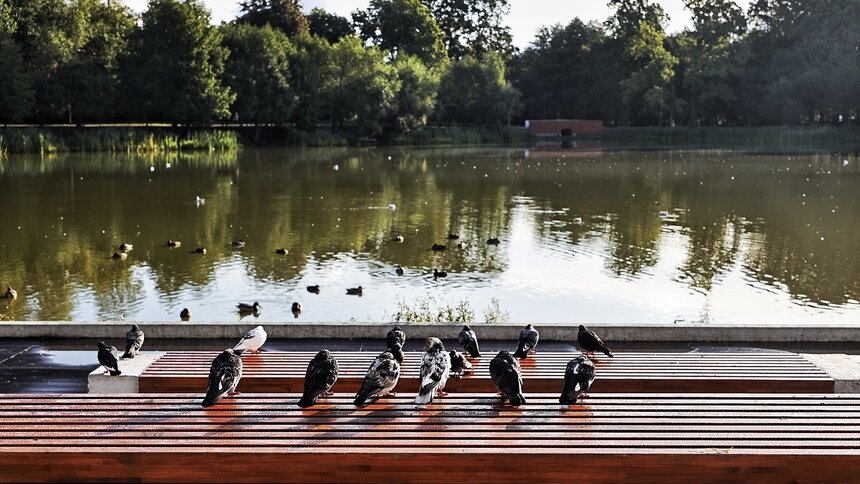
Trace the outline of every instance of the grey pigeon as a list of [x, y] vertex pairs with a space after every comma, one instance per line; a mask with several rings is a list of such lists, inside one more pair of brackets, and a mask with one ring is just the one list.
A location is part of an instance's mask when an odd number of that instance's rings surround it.
[[519, 362], [506, 351], [501, 351], [493, 359], [490, 363], [489, 367], [491, 379], [504, 399], [508, 399], [512, 406], [518, 406], [526, 403], [525, 399], [522, 393], [522, 376]]
[[519, 337], [518, 346], [513, 356], [519, 358], [526, 358], [531, 353], [535, 353], [539, 338], [539, 333], [531, 324], [527, 324], [521, 331]]
[[337, 379], [338, 371], [338, 363], [332, 354], [328, 350], [324, 349], [319, 351], [309, 364], [306, 373], [304, 383], [304, 391], [301, 398], [298, 402], [298, 406], [304, 408], [314, 405], [319, 397], [330, 394], [330, 391]]
[[575, 404], [580, 396], [586, 396], [586, 393], [595, 379], [595, 366], [589, 359], [584, 356], [579, 356], [568, 362], [565, 373], [564, 386], [558, 402], [565, 404]]
[[354, 404], [360, 406], [365, 404], [368, 398], [375, 396], [383, 397], [393, 393], [392, 391], [396, 386], [399, 380], [400, 374], [400, 365], [390, 351], [385, 351], [378, 356], [372, 363], [354, 400]]
[[579, 329], [577, 339], [578, 343], [585, 353], [589, 353], [593, 355], [595, 351], [599, 351], [610, 357], [614, 356], [612, 352], [600, 338], [592, 331], [588, 329], [583, 325], [579, 325]]
[[458, 341], [461, 347], [473, 358], [479, 358], [481, 355], [476, 334], [468, 325], [465, 325], [458, 336]]
[[405, 346], [406, 336], [404, 331], [400, 327], [395, 325], [387, 334], [387, 346], [390, 350], [394, 344], [399, 344], [401, 348]]
[[141, 349], [144, 342], [144, 332], [134, 323], [126, 335], [126, 342], [125, 351], [122, 357], [124, 359], [130, 359], [135, 357]]
[[465, 373], [474, 371], [472, 363], [457, 351], [451, 350], [449, 353], [451, 364], [451, 368], [450, 373], [453, 378], [462, 378]]
[[102, 340], [98, 344], [98, 352], [97, 356], [99, 364], [108, 370], [111, 376], [116, 376], [121, 375], [118, 365], [118, 351], [116, 347], [107, 345]]
[[401, 345], [397, 342], [387, 350], [392, 354], [392, 355], [397, 362], [401, 365], [403, 364], [404, 356]]
[[425, 352], [422, 356], [422, 362], [420, 370], [420, 384], [419, 393], [415, 400], [416, 403], [421, 404], [431, 403], [436, 395], [445, 395], [444, 388], [450, 375], [450, 370], [451, 366], [450, 355], [445, 351], [443, 343], [438, 338], [433, 337], [426, 339], [425, 346]]
[[202, 407], [209, 407], [214, 405], [226, 395], [235, 393], [237, 387], [242, 375], [243, 365], [241, 357], [236, 354], [232, 349], [226, 349], [213, 360], [210, 370], [208, 385], [206, 395], [202, 403]]

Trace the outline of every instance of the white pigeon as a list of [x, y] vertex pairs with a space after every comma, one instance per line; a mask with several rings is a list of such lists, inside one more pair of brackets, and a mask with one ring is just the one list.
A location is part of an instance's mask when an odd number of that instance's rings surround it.
[[425, 348], [425, 352], [422, 357], [422, 362], [420, 372], [420, 386], [419, 393], [414, 402], [420, 404], [426, 404], [432, 402], [437, 393], [444, 395], [443, 389], [444, 389], [450, 374], [451, 364], [450, 356], [445, 350], [442, 342], [438, 338], [433, 337], [426, 339]]
[[257, 353], [267, 340], [267, 334], [262, 326], [258, 326], [248, 331], [244, 336], [243, 339], [239, 341], [233, 349], [236, 354], [241, 354], [245, 351]]

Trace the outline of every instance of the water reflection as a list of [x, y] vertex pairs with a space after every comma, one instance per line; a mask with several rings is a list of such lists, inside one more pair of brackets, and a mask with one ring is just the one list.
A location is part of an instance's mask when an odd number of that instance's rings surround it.
[[[295, 300], [305, 307], [297, 321], [385, 319], [391, 315], [396, 296], [408, 299], [426, 295], [449, 301], [468, 300], [479, 313], [496, 296], [514, 320], [668, 322], [678, 319], [767, 323], [853, 321], [860, 312], [860, 263], [852, 253], [860, 234], [860, 164], [856, 155], [749, 155], [727, 152], [605, 152], [587, 145], [560, 150], [443, 149], [429, 150], [247, 150], [242, 152], [150, 157], [95, 155], [9, 157], [0, 162], [0, 281], [19, 290], [19, 301], [0, 304], [0, 316], [9, 319], [112, 319], [177, 320], [180, 309], [190, 307], [196, 320], [233, 319], [232, 307], [241, 300], [258, 300], [264, 307], [259, 321], [294, 320], [290, 308]], [[121, 241], [135, 244], [126, 261], [110, 259]], [[364, 286], [363, 298], [345, 297], [345, 287]], [[433, 268], [448, 271], [447, 279], [432, 280]], [[304, 290], [313, 283], [323, 286], [319, 296]], [[248, 240], [246, 248], [231, 248], [230, 240]], [[502, 239], [498, 247], [484, 243], [491, 236]], [[182, 247], [167, 248], [167, 240], [182, 240]], [[444, 252], [429, 250], [433, 244], [447, 244]], [[401, 278], [394, 271], [399, 264], [406, 269]], [[205, 245], [206, 255], [191, 253]], [[447, 242], [449, 232], [461, 237]]]

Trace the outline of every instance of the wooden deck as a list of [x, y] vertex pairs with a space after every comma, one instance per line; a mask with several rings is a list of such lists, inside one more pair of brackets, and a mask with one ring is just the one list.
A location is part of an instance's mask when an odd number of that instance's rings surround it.
[[860, 395], [712, 395], [594, 394], [575, 407], [559, 405], [556, 394], [527, 395], [528, 403], [518, 408], [500, 405], [498, 397], [487, 394], [448, 395], [423, 408], [415, 405], [410, 394], [383, 399], [359, 409], [351, 404], [351, 395], [330, 396], [311, 409], [297, 408], [298, 394], [243, 394], [209, 409], [200, 408], [200, 394], [74, 395], [0, 395], [0, 482], [71, 481], [110, 482], [268, 482], [272, 481], [375, 482], [438, 482], [442, 479], [508, 482], [515, 480], [604, 482], [624, 480], [671, 482], [780, 481], [855, 481], [860, 464]]
[[[597, 378], [591, 391], [600, 393], [832, 393], [834, 388], [833, 378], [798, 354], [746, 352], [742, 353], [618, 353], [615, 358], [599, 357], [595, 361]], [[301, 392], [307, 364], [314, 355], [310, 352], [265, 352], [243, 356], [244, 372], [238, 390], [248, 392]], [[139, 380], [140, 392], [199, 392], [205, 389], [210, 364], [217, 352], [172, 352], [161, 357], [143, 373]], [[565, 364], [579, 353], [539, 353], [533, 357], [521, 361], [525, 392], [561, 392]], [[333, 390], [339, 393], [356, 392], [376, 352], [333, 352], [339, 363], [339, 378]], [[487, 370], [493, 354], [488, 354], [475, 361], [475, 373], [460, 380], [449, 379], [447, 390], [451, 392], [495, 392]], [[396, 391], [417, 393], [420, 352], [408, 352], [405, 356], [401, 378]]]

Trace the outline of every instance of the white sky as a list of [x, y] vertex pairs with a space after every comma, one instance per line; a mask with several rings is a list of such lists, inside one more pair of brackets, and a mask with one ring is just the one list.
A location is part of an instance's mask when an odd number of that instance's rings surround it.
[[[526, 47], [534, 37], [536, 30], [542, 26], [557, 23], [565, 24], [575, 17], [588, 21], [593, 20], [604, 21], [610, 14], [605, 0], [510, 0], [511, 11], [507, 21], [512, 30], [515, 45], [521, 48]], [[303, 0], [301, 3], [306, 12], [316, 6], [349, 18], [351, 11], [368, 6], [368, 0]], [[670, 17], [669, 32], [680, 31], [690, 23], [689, 14], [683, 9], [683, 0], [658, 0]], [[215, 22], [226, 21], [235, 18], [238, 12], [238, 1], [228, 0], [203, 0], [212, 11]], [[137, 11], [144, 10], [148, 0], [126, 0], [127, 4]], [[736, 0], [743, 9], [748, 8], [749, 0]]]

